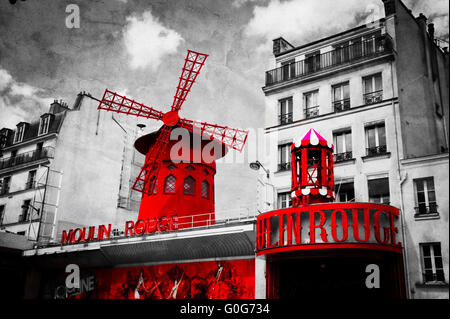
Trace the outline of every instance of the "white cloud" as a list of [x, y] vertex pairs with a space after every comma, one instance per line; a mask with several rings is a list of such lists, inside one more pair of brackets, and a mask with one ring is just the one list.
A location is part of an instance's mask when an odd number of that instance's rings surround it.
[[366, 1], [356, 0], [301, 0], [288, 1], [272, 0], [265, 6], [255, 6], [252, 19], [246, 27], [244, 32], [246, 36], [252, 36], [259, 37], [265, 40], [264, 47], [271, 48], [270, 42], [277, 37], [282, 36], [289, 41], [294, 42], [294, 45], [298, 45], [305, 41], [310, 41], [317, 37], [326, 36], [346, 29], [353, 26], [358, 23], [357, 18], [372, 13], [372, 16], [380, 18], [384, 15], [383, 5], [381, 1], [377, 0], [370, 0]]
[[146, 11], [139, 17], [137, 16], [127, 17], [127, 24], [124, 31], [124, 41], [126, 50], [130, 57], [130, 65], [133, 69], [150, 67], [152, 70], [156, 70], [163, 60], [165, 56], [176, 52], [177, 48], [183, 39], [177, 32], [164, 26], [152, 15], [150, 11]]
[[16, 124], [22, 121], [29, 121], [37, 118], [41, 114], [46, 111], [53, 99], [44, 96], [44, 90], [32, 86], [15, 80], [8, 71], [0, 67], [0, 128], [5, 127], [14, 128]]

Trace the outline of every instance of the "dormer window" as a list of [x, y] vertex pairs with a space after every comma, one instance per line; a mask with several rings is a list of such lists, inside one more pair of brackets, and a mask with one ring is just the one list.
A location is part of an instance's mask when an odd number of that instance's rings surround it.
[[23, 139], [26, 126], [26, 123], [19, 123], [17, 126], [17, 128], [14, 139], [14, 143], [18, 143], [22, 142]]
[[43, 115], [42, 115], [40, 120], [39, 131], [38, 135], [43, 135], [48, 133], [49, 128], [50, 124], [51, 116], [50, 114], [45, 114]]

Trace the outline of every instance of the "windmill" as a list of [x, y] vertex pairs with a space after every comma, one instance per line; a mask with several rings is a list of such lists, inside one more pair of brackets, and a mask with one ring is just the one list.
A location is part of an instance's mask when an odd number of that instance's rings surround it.
[[116, 93], [106, 89], [98, 107], [100, 109], [150, 119], [162, 121], [164, 124], [161, 129], [156, 141], [148, 151], [146, 160], [137, 178], [132, 187], [132, 189], [143, 193], [147, 195], [151, 195], [154, 189], [158, 174], [162, 164], [162, 160], [167, 151], [172, 130], [176, 127], [181, 127], [217, 142], [227, 147], [240, 151], [242, 151], [248, 135], [248, 131], [217, 125], [180, 118], [178, 114], [206, 60], [209, 55], [188, 50], [183, 67], [174, 99], [169, 111], [165, 113]]

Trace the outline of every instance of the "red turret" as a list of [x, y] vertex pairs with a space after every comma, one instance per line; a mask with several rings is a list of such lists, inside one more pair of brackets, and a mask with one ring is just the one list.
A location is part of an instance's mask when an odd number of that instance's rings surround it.
[[317, 133], [314, 129], [310, 129], [302, 138], [293, 143], [291, 147], [292, 165], [292, 179], [291, 194], [293, 201], [293, 207], [297, 206], [315, 203], [333, 202], [335, 196], [334, 189], [333, 160], [333, 145]]

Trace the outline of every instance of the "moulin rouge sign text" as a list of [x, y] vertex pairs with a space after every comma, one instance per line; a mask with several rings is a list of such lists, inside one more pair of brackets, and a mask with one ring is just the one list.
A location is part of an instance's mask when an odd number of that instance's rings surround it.
[[[131, 221], [127, 221], [125, 224], [124, 236], [129, 237], [136, 236], [158, 232], [164, 232], [178, 229], [178, 216], [176, 215], [167, 217], [165, 216], [158, 218], [143, 220], [141, 219], [135, 222]], [[107, 239], [111, 238], [111, 223], [107, 226], [103, 225], [72, 229], [68, 231], [64, 230], [62, 234], [61, 244], [74, 244], [82, 242], [86, 242]]]
[[399, 251], [401, 244], [397, 240], [398, 229], [396, 225], [400, 213], [395, 207], [384, 205], [365, 203], [332, 203], [328, 204], [313, 205], [274, 211], [259, 215], [257, 219], [257, 250], [259, 255], [271, 252], [315, 248], [337, 248], [336, 244], [357, 248], [358, 245], [367, 244], [383, 245], [387, 249]]

